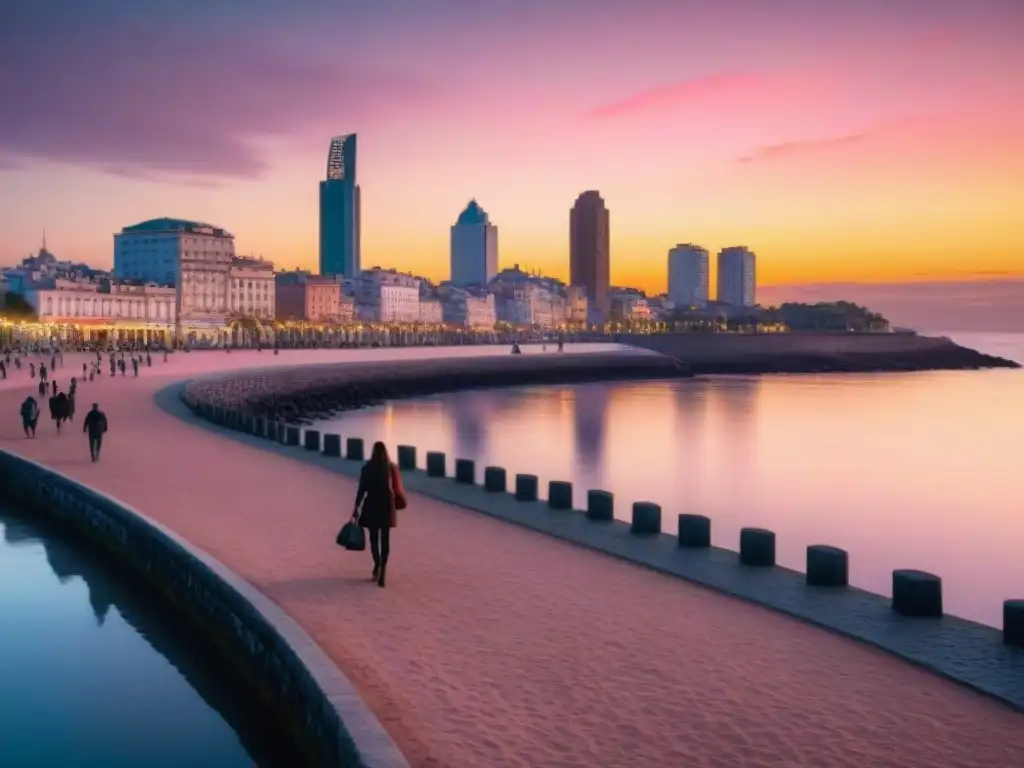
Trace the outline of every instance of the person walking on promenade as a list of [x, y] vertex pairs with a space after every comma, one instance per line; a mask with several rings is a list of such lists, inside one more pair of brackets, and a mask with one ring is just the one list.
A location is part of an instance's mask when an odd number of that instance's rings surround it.
[[56, 395], [58, 391], [58, 386], [56, 381], [55, 380], [51, 382], [52, 388], [52, 395]]
[[93, 462], [98, 461], [102, 445], [103, 436], [107, 430], [108, 426], [107, 419], [104, 413], [100, 411], [98, 403], [93, 403], [92, 408], [88, 413], [83, 422], [83, 432], [88, 434], [90, 453]]
[[379, 441], [374, 443], [369, 460], [364, 465], [361, 471], [352, 519], [368, 530], [372, 557], [374, 563], [373, 578], [381, 588], [385, 586], [386, 572], [390, 551], [390, 529], [397, 525], [397, 510], [405, 508], [407, 502], [400, 474], [396, 465], [391, 462], [385, 444]]
[[28, 396], [21, 406], [20, 411], [23, 427], [26, 437], [34, 437], [39, 415], [38, 403], [33, 397]]
[[0, 380], [5, 380], [7, 377], [7, 370], [6, 365], [4, 361], [0, 360]]
[[41, 380], [38, 385], [38, 391], [40, 398], [46, 397], [47, 391], [47, 385], [45, 381]]

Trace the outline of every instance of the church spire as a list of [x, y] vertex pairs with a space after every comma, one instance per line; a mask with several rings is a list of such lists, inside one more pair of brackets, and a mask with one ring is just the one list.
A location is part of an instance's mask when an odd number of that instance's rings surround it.
[[47, 252], [46, 228], [44, 226], [42, 234], [42, 243], [41, 252]]

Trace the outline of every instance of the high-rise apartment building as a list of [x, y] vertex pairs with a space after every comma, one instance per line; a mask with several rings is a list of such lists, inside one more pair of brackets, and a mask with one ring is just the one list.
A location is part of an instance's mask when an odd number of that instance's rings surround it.
[[607, 318], [610, 310], [610, 229], [609, 212], [599, 192], [592, 190], [579, 195], [570, 213], [570, 285], [585, 287], [590, 306], [603, 318]]
[[739, 307], [753, 307], [756, 302], [756, 256], [745, 246], [735, 246], [722, 249], [718, 255], [718, 275], [717, 298], [720, 303]]
[[668, 297], [678, 308], [695, 307], [705, 307], [709, 298], [709, 254], [707, 250], [692, 244], [679, 244], [670, 250], [668, 256]]
[[357, 138], [356, 133], [332, 138], [328, 154], [326, 179], [320, 182], [319, 199], [319, 266], [321, 275], [330, 276], [355, 277], [359, 275], [361, 264], [361, 213], [360, 188], [357, 182]]
[[497, 227], [490, 222], [487, 214], [475, 199], [470, 201], [451, 228], [450, 249], [450, 279], [452, 284], [459, 287], [474, 286], [485, 286], [494, 278], [498, 271], [498, 236]]

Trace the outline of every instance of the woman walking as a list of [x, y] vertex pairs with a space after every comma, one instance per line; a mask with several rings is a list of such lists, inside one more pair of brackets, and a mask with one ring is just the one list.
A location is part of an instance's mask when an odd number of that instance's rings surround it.
[[390, 529], [396, 526], [397, 519], [396, 510], [404, 509], [406, 505], [405, 492], [397, 466], [391, 462], [385, 444], [379, 441], [374, 443], [369, 460], [362, 467], [352, 519], [369, 532], [371, 554], [374, 562], [373, 576], [379, 587], [385, 587], [386, 571], [390, 550]]

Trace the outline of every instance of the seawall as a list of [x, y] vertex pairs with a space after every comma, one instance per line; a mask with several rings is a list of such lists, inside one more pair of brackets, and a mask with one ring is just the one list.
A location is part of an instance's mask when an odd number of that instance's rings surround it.
[[814, 333], [794, 332], [773, 334], [717, 333], [656, 334], [650, 335], [626, 334], [613, 336], [615, 342], [661, 353], [685, 363], [695, 374], [910, 371], [921, 370], [951, 370], [989, 368], [1020, 368], [1018, 363], [963, 347], [946, 338], [922, 336], [909, 333]]
[[326, 417], [337, 411], [368, 406], [385, 401], [467, 389], [509, 386], [570, 384], [599, 381], [678, 378], [692, 376], [687, 367], [668, 357], [636, 350], [571, 354], [538, 354], [345, 364], [321, 365], [251, 371], [191, 382], [185, 387], [188, 401], [243, 411], [253, 417], [294, 423]]
[[0, 449], [0, 488], [26, 507], [95, 542], [144, 577], [211, 639], [288, 731], [308, 765], [342, 768], [408, 768], [408, 763], [373, 714], [365, 706], [352, 685], [303, 630], [266, 597], [226, 567], [165, 528], [123, 504], [36, 463]]

